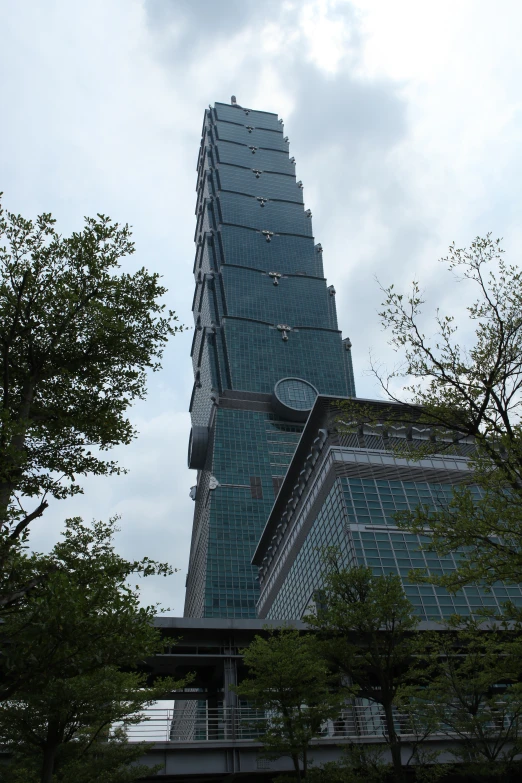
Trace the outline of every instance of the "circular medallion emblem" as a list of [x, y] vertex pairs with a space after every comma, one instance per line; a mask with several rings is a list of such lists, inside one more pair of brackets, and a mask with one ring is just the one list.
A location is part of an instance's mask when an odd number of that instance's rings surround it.
[[305, 421], [314, 404], [315, 400], [318, 395], [318, 391], [310, 382], [297, 378], [285, 378], [278, 381], [275, 386], [272, 396], [272, 406], [275, 412], [285, 418], [295, 421]]

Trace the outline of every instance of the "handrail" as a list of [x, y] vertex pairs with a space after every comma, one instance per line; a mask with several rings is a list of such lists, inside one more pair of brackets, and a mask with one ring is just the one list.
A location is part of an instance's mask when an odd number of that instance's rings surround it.
[[[130, 741], [207, 742], [254, 741], [260, 738], [270, 723], [271, 718], [270, 714], [253, 708], [243, 707], [222, 707], [212, 708], [193, 701], [179, 702], [175, 709], [165, 709], [151, 708], [144, 713], [142, 721], [128, 728], [128, 736]], [[338, 739], [352, 739], [363, 737], [385, 738], [383, 709], [378, 705], [352, 705], [341, 711], [337, 719], [325, 721], [315, 741]], [[397, 733], [409, 737], [414, 733], [409, 716], [396, 714], [395, 720]]]
[[[149, 708], [139, 717], [139, 721], [126, 729], [129, 742], [160, 742], [183, 743], [255, 741], [261, 739], [275, 714], [248, 707], [223, 707], [209, 708], [207, 703], [193, 700], [176, 702], [175, 708]], [[358, 738], [374, 738], [381, 741], [386, 739], [384, 714], [381, 706], [376, 703], [346, 705], [336, 719], [325, 721], [313, 742], [337, 740], [354, 740]], [[449, 736], [452, 732], [443, 728], [436, 732], [429, 732], [424, 729], [422, 718], [414, 719], [411, 715], [394, 712], [395, 731], [399, 736], [419, 738], [425, 736]], [[482, 729], [491, 731], [491, 737], [509, 722], [509, 715], [491, 715], [491, 721], [483, 725]]]

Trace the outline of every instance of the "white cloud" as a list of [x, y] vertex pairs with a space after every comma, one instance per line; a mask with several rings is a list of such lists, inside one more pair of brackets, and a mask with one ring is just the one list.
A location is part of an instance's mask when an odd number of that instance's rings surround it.
[[351, 10], [346, 0], [320, 0], [316, 2], [305, 3], [301, 8], [299, 18], [299, 26], [304, 39], [303, 43], [307, 59], [323, 71], [332, 74], [337, 72], [341, 63], [355, 60], [352, 44], [353, 27], [350, 23], [351, 19], [339, 13], [339, 10]]

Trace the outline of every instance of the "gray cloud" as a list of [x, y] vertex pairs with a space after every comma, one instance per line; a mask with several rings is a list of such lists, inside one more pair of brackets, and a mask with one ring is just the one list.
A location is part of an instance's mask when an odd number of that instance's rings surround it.
[[158, 3], [153, 0], [146, 0], [144, 6], [149, 24], [155, 28], [161, 28], [173, 21], [182, 24], [186, 29], [186, 34], [196, 43], [199, 37], [228, 34], [240, 25], [250, 22], [255, 15], [259, 14], [261, 8], [273, 7], [274, 3], [269, 0], [262, 5], [255, 0], [226, 0], [226, 2], [216, 2], [212, 0], [200, 0], [196, 3], [191, 0], [174, 0]]
[[218, 2], [211, 0], [168, 0], [158, 3], [153, 0], [145, 0], [144, 7], [150, 31], [160, 39], [166, 35], [167, 44], [162, 51], [162, 59], [173, 61], [182, 60], [189, 61], [195, 57], [201, 56], [203, 50], [209, 51], [216, 42], [237, 35], [242, 29], [261, 25], [266, 21], [278, 17], [280, 6], [279, 0], [265, 0], [261, 3], [256, 0], [222, 0]]
[[[352, 338], [358, 391], [368, 397], [379, 393], [365, 371], [369, 346], [385, 359], [389, 352], [377, 318], [380, 296], [373, 277], [402, 285], [416, 275], [425, 283], [432, 303], [454, 308], [460, 302], [436, 262], [453, 238], [462, 244], [488, 229], [505, 238], [514, 260], [520, 251], [520, 141], [522, 126], [518, 107], [521, 58], [514, 5], [508, 22], [478, 2], [473, 19], [474, 36], [467, 35], [466, 11], [438, 9], [440, 34], [461, 24], [444, 42], [445, 60], [416, 16], [415, 29], [408, 29], [409, 15], [393, 12], [398, 26], [378, 38], [379, 68], [367, 66], [368, 43], [379, 18], [362, 25], [362, 0], [322, 4], [327, 14], [303, 21], [309, 0], [289, 3], [278, 0], [93, 0], [89, 3], [55, 0], [43, 9], [37, 0], [7, 5], [0, 43], [0, 67], [6, 74], [4, 94], [5, 119], [0, 128], [0, 142], [7, 162], [2, 173], [7, 206], [28, 216], [52, 210], [64, 234], [80, 226], [83, 215], [101, 211], [134, 225], [138, 253], [126, 262], [126, 270], [142, 264], [161, 273], [169, 290], [168, 303], [187, 324], [191, 319], [195, 168], [203, 111], [207, 103], [237, 95], [240, 103], [283, 115], [318, 240], [323, 244], [326, 275], [336, 287], [340, 326]], [[149, 397], [131, 413], [141, 435], [130, 447], [118, 450], [117, 456], [131, 471], [127, 477], [86, 482], [86, 495], [54, 506], [35, 528], [32, 544], [42, 550], [52, 545], [67, 515], [82, 514], [86, 519], [122, 513], [119, 547], [128, 556], [150, 555], [169, 560], [183, 571], [170, 579], [144, 585], [144, 601], [158, 601], [181, 613], [193, 507], [187, 492], [195, 476], [185, 467], [189, 420], [187, 411], [192, 381], [189, 355], [191, 332], [176, 337], [166, 350], [163, 373], [151, 375]], [[481, 55], [487, 40], [489, 65]]]

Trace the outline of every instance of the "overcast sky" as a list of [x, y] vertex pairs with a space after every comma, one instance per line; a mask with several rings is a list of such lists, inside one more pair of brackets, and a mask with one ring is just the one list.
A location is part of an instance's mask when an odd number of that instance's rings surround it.
[[[308, 207], [312, 209], [315, 238], [323, 244], [326, 276], [336, 287], [340, 328], [352, 341], [358, 395], [375, 398], [379, 393], [368, 371], [368, 353], [393, 361], [377, 316], [381, 296], [375, 278], [404, 287], [415, 277], [423, 282], [431, 308], [459, 309], [463, 294], [437, 261], [453, 239], [461, 246], [489, 231], [501, 238], [512, 262], [518, 263], [522, 246], [521, 150], [522, 122], [522, 5], [516, 0], [425, 0], [115, 0], [1, 0], [0, 59], [2, 98], [0, 186], [6, 207], [27, 217], [51, 210], [64, 234], [81, 227], [83, 216], [101, 212], [133, 225], [137, 249], [126, 268], [145, 266], [164, 275], [169, 304], [185, 324], [191, 323], [193, 245], [196, 163], [204, 108], [235, 93], [242, 106], [276, 112], [283, 118]], [[192, 377], [190, 357], [191, 331], [175, 337], [166, 352], [163, 371], [150, 378], [148, 399], [131, 412], [140, 435], [132, 446], [116, 450], [118, 459], [130, 470], [129, 476], [85, 481], [85, 496], [55, 503], [34, 526], [33, 546], [46, 550], [57, 539], [65, 516], [104, 517], [122, 515], [118, 546], [129, 558], [147, 555], [172, 562], [181, 571], [168, 579], [145, 580], [142, 597], [182, 615], [193, 508], [188, 492], [196, 476], [185, 467]]]

